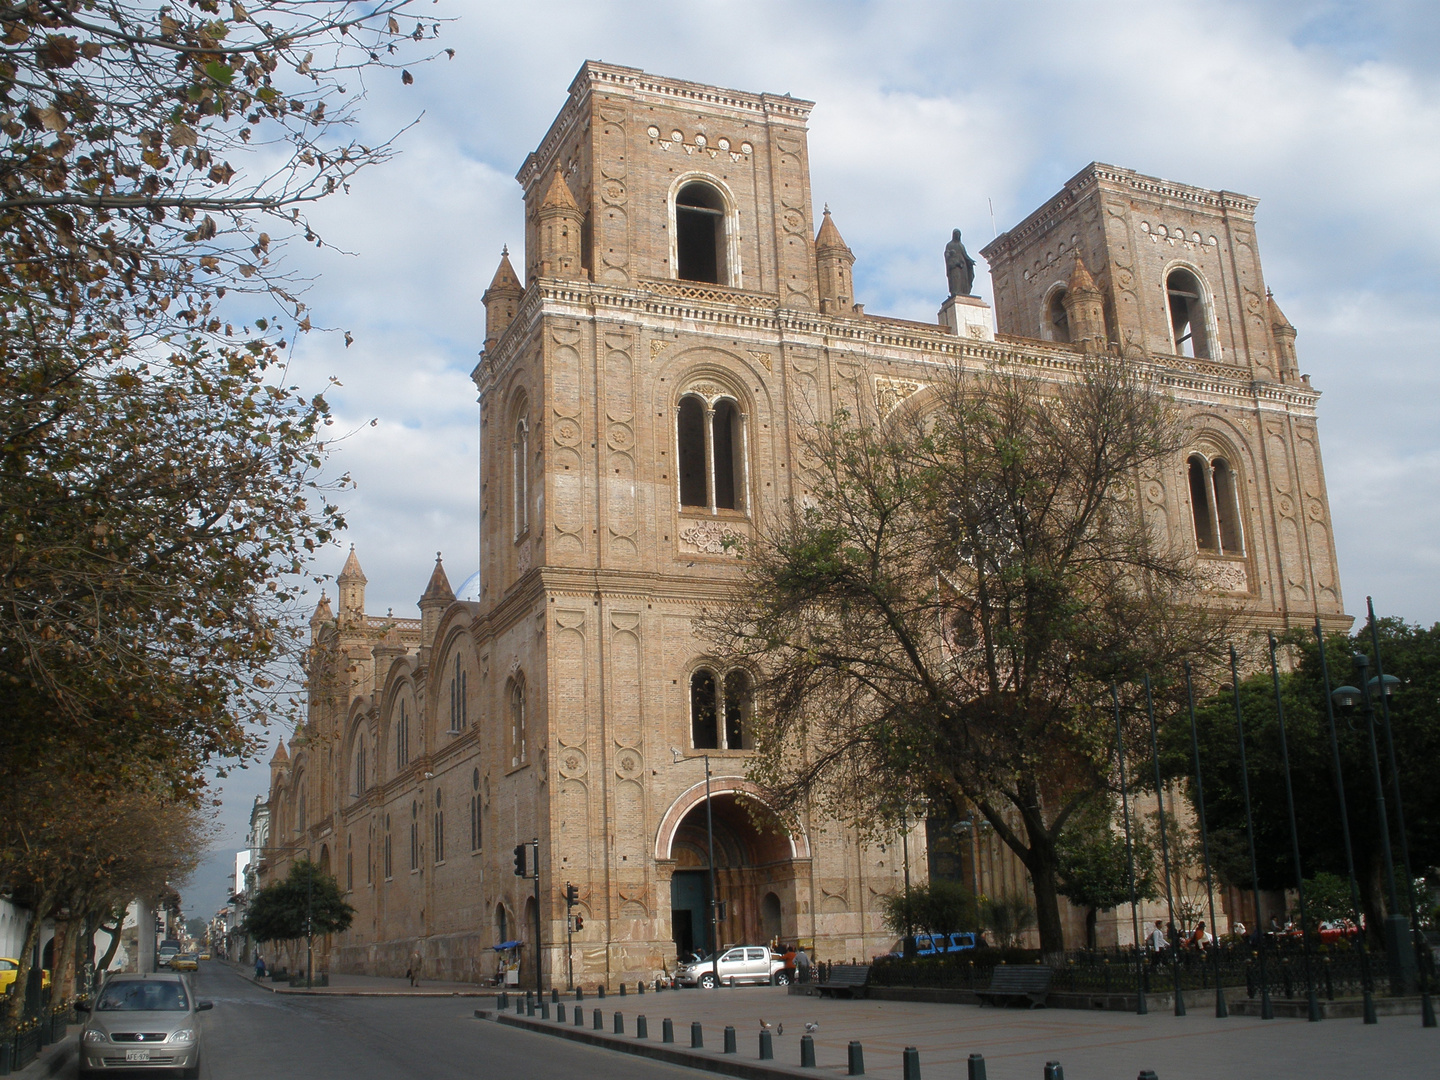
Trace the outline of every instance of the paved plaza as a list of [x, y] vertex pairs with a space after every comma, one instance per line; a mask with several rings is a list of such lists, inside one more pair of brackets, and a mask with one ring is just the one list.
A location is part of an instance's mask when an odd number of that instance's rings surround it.
[[[1212, 999], [1193, 999], [1189, 1016], [1177, 1018], [1167, 1011], [1141, 1016], [1126, 1013], [1053, 1009], [1032, 1010], [876, 1001], [835, 1001], [789, 995], [783, 988], [754, 987], [712, 991], [686, 990], [599, 999], [587, 992], [585, 1028], [592, 1029], [592, 1009], [602, 1008], [605, 1032], [612, 1031], [614, 1011], [624, 1013], [626, 1038], [633, 1042], [636, 1015], [646, 1014], [651, 1041], [659, 1042], [663, 1017], [674, 1020], [677, 1048], [688, 1048], [691, 1021], [702, 1022], [706, 1055], [719, 1056], [725, 1024], [736, 1027], [740, 1060], [757, 1061], [761, 1018], [785, 1032], [773, 1035], [775, 1065], [799, 1067], [799, 1043], [807, 1021], [820, 1024], [814, 1036], [820, 1074], [844, 1074], [849, 1039], [862, 1042], [867, 1076], [900, 1078], [903, 1048], [916, 1046], [924, 1078], [964, 1078], [970, 1053], [985, 1055], [989, 1080], [1040, 1080], [1047, 1061], [1060, 1061], [1066, 1080], [1134, 1080], [1142, 1069], [1154, 1070], [1159, 1080], [1267, 1080], [1292, 1077], [1313, 1080], [1440, 1077], [1440, 1030], [1423, 1030], [1418, 1016], [1388, 1017], [1368, 1028], [1358, 1018], [1310, 1023], [1303, 1020], [1215, 1019]], [[566, 1001], [567, 1019], [573, 1019], [573, 997]]]

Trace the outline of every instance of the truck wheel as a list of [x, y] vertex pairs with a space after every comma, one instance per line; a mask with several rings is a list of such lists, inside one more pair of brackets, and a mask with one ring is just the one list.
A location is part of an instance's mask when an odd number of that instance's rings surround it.
[[786, 986], [790, 984], [791, 978], [787, 971], [782, 970], [775, 973], [773, 977], [774, 985], [781, 986]]
[[717, 985], [717, 981], [712, 971], [702, 974], [699, 978], [699, 984], [702, 989], [714, 989]]

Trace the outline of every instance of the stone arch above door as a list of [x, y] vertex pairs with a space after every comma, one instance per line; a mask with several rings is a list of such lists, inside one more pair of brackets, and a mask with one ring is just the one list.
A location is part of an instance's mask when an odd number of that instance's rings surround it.
[[[740, 796], [753, 800], [768, 811], [783, 827], [790, 849], [790, 857], [797, 860], [812, 858], [807, 835], [796, 823], [787, 819], [767, 802], [758, 786], [742, 777], [719, 777], [711, 777], [709, 795], [713, 799], [723, 795]], [[660, 861], [671, 861], [674, 841], [682, 823], [691, 811], [705, 803], [707, 786], [703, 780], [686, 789], [673, 801], [662, 817], [656, 836], [655, 858]]]

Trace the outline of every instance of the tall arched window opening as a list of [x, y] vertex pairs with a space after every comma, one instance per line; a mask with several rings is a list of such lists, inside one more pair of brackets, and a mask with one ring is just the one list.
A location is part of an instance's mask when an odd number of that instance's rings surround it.
[[677, 192], [675, 209], [677, 276], [682, 280], [716, 284], [728, 284], [728, 269], [726, 262], [725, 202], [719, 191], [711, 185], [701, 182], [690, 182]]
[[697, 396], [687, 396], [681, 400], [677, 416], [680, 496], [682, 506], [708, 507], [708, 472], [705, 431], [705, 405]]
[[1066, 288], [1056, 288], [1050, 295], [1046, 304], [1046, 328], [1049, 338], [1057, 342], [1066, 343], [1071, 341], [1068, 323], [1068, 317], [1064, 304], [1067, 293]]
[[509, 698], [511, 755], [511, 768], [519, 767], [527, 761], [527, 724], [524, 676], [512, 680]]
[[366, 791], [367, 779], [366, 748], [363, 732], [359, 737], [355, 756], [354, 779], [354, 797], [362, 797]]
[[735, 510], [740, 508], [737, 502], [737, 491], [742, 483], [737, 475], [740, 416], [734, 401], [723, 399], [716, 403], [713, 415], [712, 457], [715, 492], [714, 505], [718, 508]]
[[433, 859], [437, 864], [445, 861], [444, 840], [444, 817], [442, 792], [437, 789], [435, 797], [435, 806], [433, 826], [434, 835], [433, 840]]
[[393, 876], [393, 852], [390, 814], [385, 815], [385, 832], [383, 844], [383, 868], [385, 881], [391, 880]]
[[508, 921], [507, 912], [503, 904], [497, 904], [496, 913], [496, 921], [497, 943], [502, 943], [510, 941], [508, 930]]
[[741, 511], [746, 510], [746, 482], [744, 417], [734, 399], [720, 397], [713, 406], [694, 393], [682, 397], [677, 409], [676, 447], [681, 507], [705, 508], [713, 512], [719, 509]]
[[346, 886], [347, 890], [353, 890], [354, 884], [354, 875], [353, 864], [354, 848], [353, 833], [347, 837], [346, 870]]
[[1197, 550], [1201, 552], [1229, 555], [1242, 555], [1244, 551], [1244, 534], [1240, 511], [1239, 485], [1234, 471], [1225, 458], [1218, 456], [1208, 459], [1199, 453], [1189, 456], [1187, 468]]
[[516, 423], [512, 445], [514, 534], [517, 538], [528, 532], [528, 419], [522, 416]]
[[470, 830], [470, 847], [472, 851], [482, 850], [482, 829], [479, 790], [480, 779], [477, 767], [472, 774], [472, 792], [469, 802]]
[[691, 702], [692, 746], [696, 749], [720, 749], [716, 695], [716, 681], [713, 672], [706, 669], [699, 669], [691, 676]]
[[1166, 291], [1174, 351], [1178, 355], [1197, 358], [1210, 358], [1211, 352], [1209, 340], [1207, 312], [1203, 288], [1197, 277], [1188, 269], [1178, 268], [1171, 271], [1166, 280]]
[[455, 658], [454, 673], [450, 682], [450, 733], [458, 733], [464, 730], [468, 725], [467, 704], [467, 673], [462, 670], [461, 659], [458, 654]]
[[724, 719], [725, 745], [727, 749], [750, 749], [749, 739], [750, 689], [750, 680], [746, 671], [731, 671], [726, 677], [724, 691]]
[[402, 700], [399, 704], [399, 713], [395, 735], [396, 766], [397, 772], [405, 768], [408, 764], [410, 755], [409, 738], [409, 721], [406, 702]]
[[418, 802], [412, 799], [412, 819], [409, 829], [410, 853], [410, 871], [416, 871], [419, 867], [418, 818]]

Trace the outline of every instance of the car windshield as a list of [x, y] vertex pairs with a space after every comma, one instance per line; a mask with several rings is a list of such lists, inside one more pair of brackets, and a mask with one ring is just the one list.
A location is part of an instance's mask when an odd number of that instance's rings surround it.
[[190, 1005], [184, 988], [179, 982], [139, 980], [128, 980], [112, 983], [105, 987], [96, 1005], [96, 1011], [186, 1011]]

